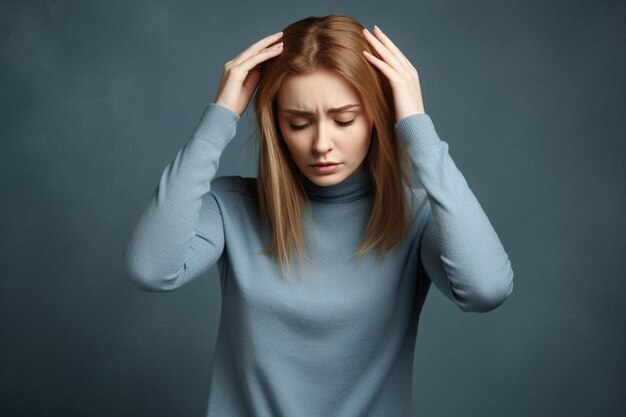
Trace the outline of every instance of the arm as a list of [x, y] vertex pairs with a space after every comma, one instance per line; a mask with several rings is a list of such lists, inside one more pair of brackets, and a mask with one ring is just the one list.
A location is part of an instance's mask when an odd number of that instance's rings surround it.
[[417, 113], [400, 119], [395, 125], [396, 133], [408, 152], [414, 168], [428, 195], [426, 224], [421, 238], [420, 259], [429, 278], [445, 296], [452, 300], [462, 311], [486, 312], [498, 307], [513, 291], [513, 273], [509, 258], [488, 218], [459, 170], [448, 153], [448, 143], [439, 139], [429, 114]]
[[128, 240], [123, 251], [126, 271], [134, 282], [145, 291], [171, 291], [205, 272], [216, 263], [224, 248], [224, 235], [221, 212], [214, 195], [210, 192], [222, 151], [235, 135], [239, 115], [221, 105], [210, 103], [206, 107], [198, 124], [191, 137], [179, 151], [173, 161], [165, 168], [158, 185]]

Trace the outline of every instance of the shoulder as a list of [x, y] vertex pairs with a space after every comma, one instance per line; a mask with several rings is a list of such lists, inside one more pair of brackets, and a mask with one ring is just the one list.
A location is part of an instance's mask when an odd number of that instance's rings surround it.
[[248, 221], [258, 217], [258, 203], [256, 187], [257, 182], [256, 178], [251, 178], [235, 175], [233, 176], [222, 176], [214, 178], [211, 183], [210, 191], [204, 195], [202, 206], [202, 216], [219, 214], [224, 222], [228, 222], [235, 221], [239, 224], [249, 224]]
[[255, 205], [250, 203], [256, 198], [256, 178], [250, 178], [238, 176], [220, 176], [215, 178], [211, 181], [210, 190], [202, 198], [202, 214], [206, 216], [212, 211], [216, 213], [224, 214], [228, 212], [233, 213], [240, 208], [248, 208]]
[[214, 178], [211, 182], [210, 192], [205, 195], [204, 199], [214, 199], [223, 204], [241, 202], [241, 199], [246, 199], [248, 200], [256, 198], [256, 178], [243, 177], [238, 175], [232, 175], [230, 176], [221, 176]]

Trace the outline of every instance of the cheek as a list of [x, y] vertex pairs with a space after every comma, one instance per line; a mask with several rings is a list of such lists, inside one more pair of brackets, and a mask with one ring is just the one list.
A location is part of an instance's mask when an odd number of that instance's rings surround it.
[[293, 138], [288, 136], [283, 136], [284, 140], [287, 147], [291, 156], [295, 160], [300, 160], [305, 159], [305, 155], [306, 149], [298, 142], [297, 138]]
[[366, 153], [369, 148], [370, 143], [371, 139], [371, 128], [367, 125], [363, 124], [360, 128], [357, 134], [359, 140], [355, 144], [355, 148], [362, 153]]

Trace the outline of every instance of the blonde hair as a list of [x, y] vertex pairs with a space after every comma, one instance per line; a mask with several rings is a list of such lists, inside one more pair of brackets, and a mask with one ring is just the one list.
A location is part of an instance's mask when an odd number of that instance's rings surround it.
[[343, 15], [329, 15], [321, 17], [312, 16], [293, 23], [286, 27], [280, 41], [285, 42], [281, 54], [258, 65], [262, 75], [254, 99], [256, 134], [260, 141], [258, 172], [256, 189], [260, 214], [271, 230], [272, 240], [261, 252], [272, 257], [279, 262], [285, 275], [289, 277], [294, 249], [298, 252], [301, 269], [305, 256], [305, 239], [302, 213], [304, 209], [311, 219], [311, 206], [297, 172], [298, 168], [291, 157], [278, 127], [276, 96], [285, 77], [296, 74], [308, 74], [321, 69], [328, 69], [339, 74], [359, 92], [365, 108], [373, 122], [370, 145], [365, 164], [373, 183], [374, 198], [371, 213], [356, 256], [360, 257], [373, 248], [377, 250], [378, 260], [382, 260], [387, 252], [400, 244], [408, 231], [411, 221], [404, 186], [411, 187], [409, 172], [411, 168], [410, 159], [395, 134], [395, 112], [392, 93], [388, 80], [362, 54], [363, 49], [380, 58], [376, 51], [369, 45], [362, 33], [364, 26], [351, 17]]

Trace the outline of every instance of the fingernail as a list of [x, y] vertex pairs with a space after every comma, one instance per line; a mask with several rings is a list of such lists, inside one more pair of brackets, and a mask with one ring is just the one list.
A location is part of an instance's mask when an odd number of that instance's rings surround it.
[[377, 27], [379, 26], [374, 25], [374, 30], [379, 30], [381, 29]]

